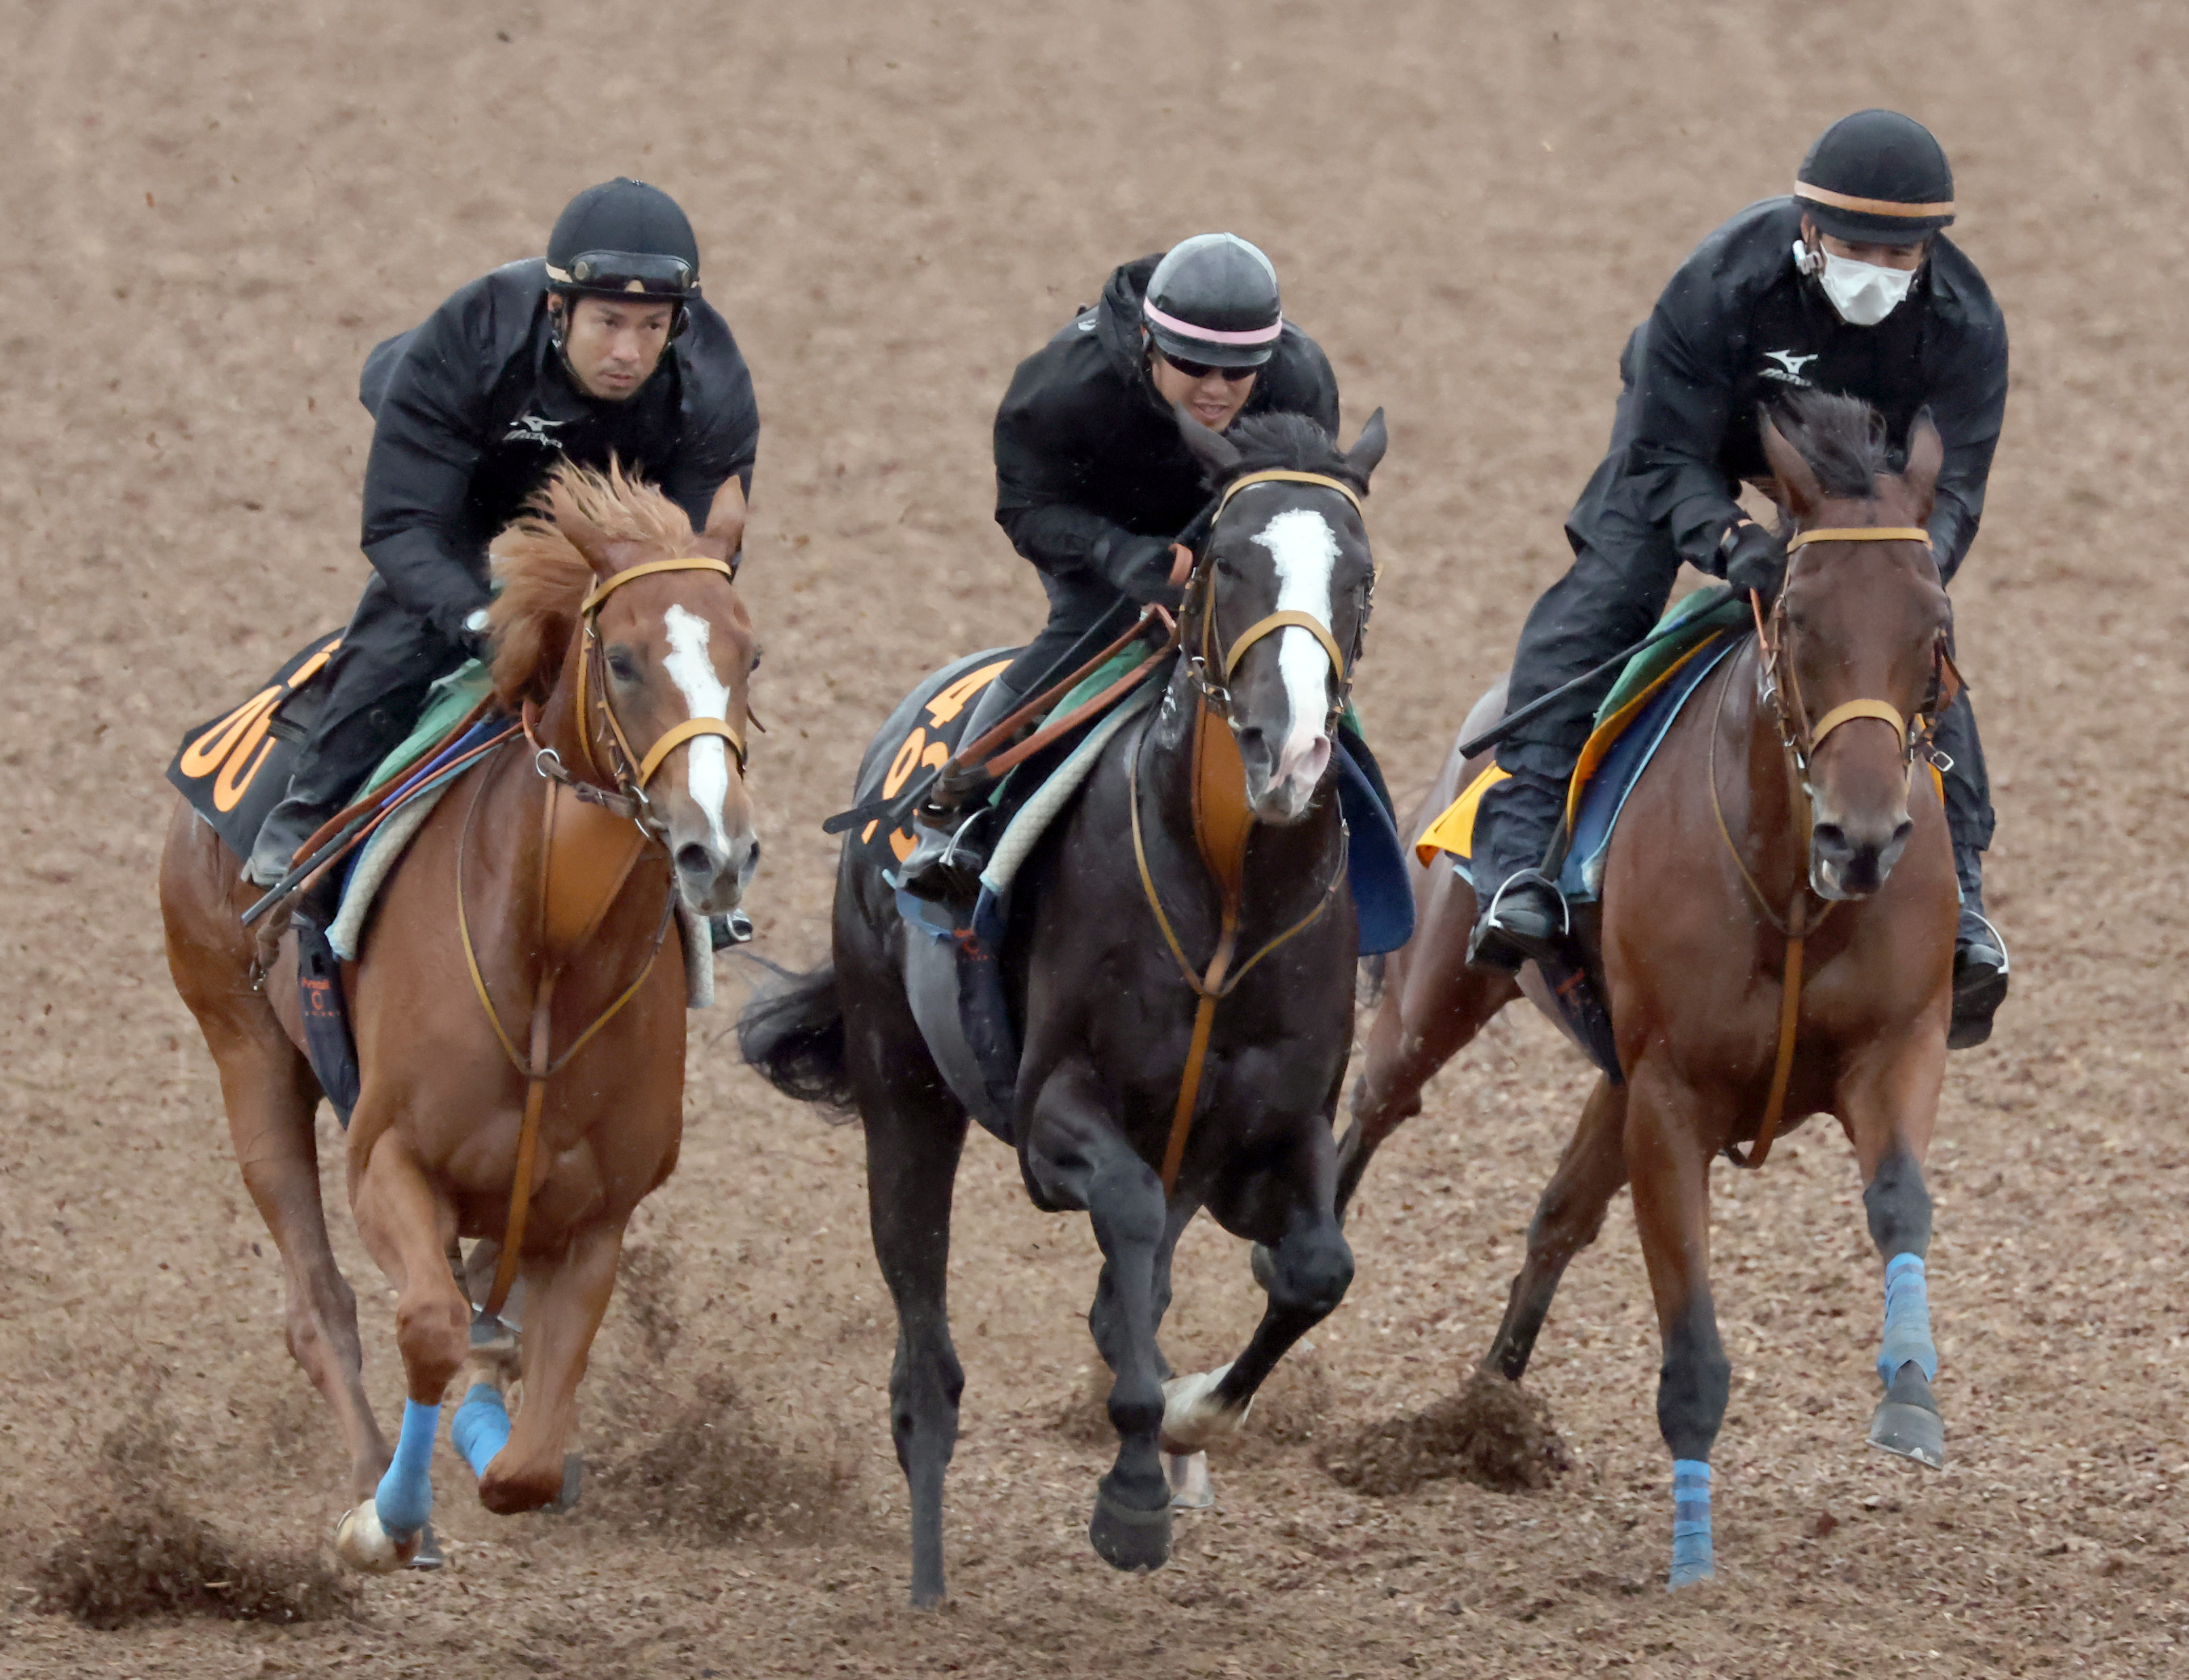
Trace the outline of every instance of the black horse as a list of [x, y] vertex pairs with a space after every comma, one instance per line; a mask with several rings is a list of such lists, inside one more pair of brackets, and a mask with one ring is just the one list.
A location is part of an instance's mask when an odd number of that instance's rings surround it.
[[[1302, 416], [1258, 416], [1226, 439], [1184, 419], [1180, 429], [1211, 473], [1213, 501], [1179, 621], [1182, 648], [1158, 703], [1122, 728], [1019, 874], [1000, 963], [1021, 1053], [1008, 1126], [1036, 1206], [1087, 1211], [1105, 1258], [1089, 1325], [1115, 1377], [1107, 1406], [1121, 1449], [1098, 1490], [1089, 1535], [1098, 1553], [1120, 1570], [1158, 1567], [1169, 1555], [1172, 1494], [1162, 1454], [1191, 1454], [1236, 1427], [1278, 1359], [1343, 1298], [1354, 1266], [1333, 1210], [1332, 1115], [1352, 1037], [1356, 936], [1332, 741], [1370, 607], [1373, 568], [1359, 503], [1387, 442], [1379, 410], [1349, 453]], [[905, 926], [894, 891], [862, 847], [847, 841], [836, 886], [832, 963], [755, 999], [739, 1022], [744, 1057], [791, 1095], [854, 1106], [865, 1123], [873, 1240], [899, 1315], [891, 1417], [912, 1504], [914, 1604], [942, 1597], [942, 1503], [964, 1379], [947, 1328], [945, 1288], [953, 1181], [969, 1119], [915, 1021], [914, 995], [941, 946]], [[1176, 1239], [1203, 1206], [1225, 1230], [1270, 1249], [1268, 1307], [1249, 1346], [1229, 1367], [1174, 1379], [1157, 1344]]]

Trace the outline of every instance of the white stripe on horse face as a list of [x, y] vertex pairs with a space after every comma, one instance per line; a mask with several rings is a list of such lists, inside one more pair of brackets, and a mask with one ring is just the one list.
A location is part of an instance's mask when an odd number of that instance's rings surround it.
[[[710, 654], [710, 627], [706, 620], [679, 605], [670, 605], [665, 618], [670, 649], [664, 668], [686, 698], [690, 716], [726, 720], [730, 691], [719, 679]], [[727, 857], [731, 848], [722, 817], [729, 789], [729, 767], [725, 741], [718, 736], [697, 736], [686, 744], [687, 791], [706, 817], [719, 854]]]
[[[1334, 633], [1332, 589], [1334, 568], [1341, 550], [1336, 533], [1321, 512], [1303, 506], [1280, 512], [1252, 540], [1270, 551], [1280, 582], [1276, 610], [1308, 614]], [[1322, 735], [1329, 703], [1330, 663], [1326, 652], [1309, 631], [1287, 625], [1277, 632], [1280, 666], [1291, 710], [1286, 738], [1277, 756], [1276, 782], [1283, 781], [1304, 762]], [[1318, 781], [1322, 766], [1319, 761], [1313, 766]]]

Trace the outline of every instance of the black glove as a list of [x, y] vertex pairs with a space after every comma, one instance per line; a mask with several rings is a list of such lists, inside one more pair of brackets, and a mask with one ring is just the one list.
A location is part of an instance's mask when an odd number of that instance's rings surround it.
[[1167, 538], [1120, 535], [1106, 538], [1098, 546], [1094, 557], [1104, 577], [1128, 598], [1140, 605], [1157, 604], [1175, 612], [1184, 601], [1184, 587], [1169, 580], [1174, 562], [1171, 541]]
[[1788, 556], [1785, 542], [1776, 535], [1754, 521], [1741, 519], [1729, 526], [1718, 545], [1725, 580], [1737, 594], [1757, 593], [1767, 608], [1775, 600], [1783, 581]]

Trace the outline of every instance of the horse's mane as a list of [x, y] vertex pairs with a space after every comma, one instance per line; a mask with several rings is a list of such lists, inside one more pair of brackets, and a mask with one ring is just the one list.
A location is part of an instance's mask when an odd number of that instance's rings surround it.
[[1771, 416], [1773, 425], [1814, 471], [1825, 494], [1835, 498], [1867, 500], [1874, 496], [1875, 478], [1892, 470], [1885, 419], [1878, 411], [1859, 399], [1815, 390], [1790, 392], [1776, 406]]
[[1227, 436], [1241, 456], [1236, 467], [1220, 474], [1212, 489], [1219, 489], [1236, 478], [1258, 471], [1284, 469], [1316, 472], [1338, 479], [1362, 495], [1367, 493], [1367, 481], [1350, 466], [1332, 437], [1311, 417], [1299, 413], [1273, 411], [1243, 418]]
[[543, 702], [557, 679], [582, 599], [596, 580], [594, 570], [565, 529], [590, 527], [608, 541], [636, 543], [662, 550], [665, 557], [687, 553], [694, 535], [687, 514], [650, 484], [625, 475], [613, 458], [605, 473], [563, 462], [528, 506], [528, 512], [496, 537], [490, 550], [493, 571], [501, 587], [489, 609], [495, 697], [505, 708], [513, 710], [527, 698]]

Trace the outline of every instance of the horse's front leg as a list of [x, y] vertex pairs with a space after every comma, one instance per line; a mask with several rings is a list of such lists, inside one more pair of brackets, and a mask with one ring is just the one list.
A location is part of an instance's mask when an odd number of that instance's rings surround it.
[[1932, 1203], [1921, 1173], [1935, 1122], [1946, 1054], [1943, 1038], [1934, 1029], [1863, 1052], [1841, 1081], [1838, 1107], [1865, 1179], [1864, 1199], [1869, 1231], [1884, 1265], [1885, 1315], [1877, 1369], [1884, 1391], [1874, 1413], [1867, 1440], [1874, 1446], [1940, 1469], [1944, 1462], [1943, 1423], [1932, 1387], [1939, 1369], [1927, 1301], [1926, 1255], [1932, 1232]]
[[452, 1426], [452, 1440], [478, 1476], [480, 1503], [500, 1515], [537, 1509], [564, 1496], [567, 1447], [575, 1420], [577, 1389], [613, 1291], [625, 1221], [617, 1217], [588, 1226], [574, 1236], [560, 1261], [550, 1266], [526, 1265], [527, 1316], [522, 1337], [523, 1404], [512, 1423], [496, 1384], [477, 1381], [466, 1394]]
[[1213, 1372], [1177, 1379], [1166, 1386], [1165, 1446], [1173, 1452], [1200, 1452], [1242, 1424], [1256, 1392], [1287, 1351], [1340, 1304], [1354, 1276], [1354, 1262], [1334, 1206], [1335, 1167], [1329, 1126], [1319, 1116], [1305, 1126], [1292, 1149], [1275, 1165], [1250, 1175], [1215, 1207], [1226, 1228], [1260, 1236], [1269, 1256], [1263, 1279], [1268, 1296], [1264, 1312], [1247, 1349], [1232, 1363]]
[[1032, 1103], [1024, 1162], [1028, 1176], [1049, 1206], [1085, 1208], [1106, 1260], [1090, 1325], [1115, 1374], [1107, 1409], [1121, 1442], [1117, 1459], [1099, 1486], [1089, 1536], [1098, 1554], [1120, 1570], [1156, 1569], [1168, 1559], [1170, 1547], [1171, 1494], [1158, 1445], [1165, 1405], [1156, 1340], [1157, 1263], [1169, 1223], [1161, 1179], [1119, 1134], [1100, 1100], [1095, 1080], [1084, 1067], [1066, 1067], [1049, 1075]]
[[1624, 1147], [1638, 1228], [1660, 1328], [1662, 1355], [1657, 1405], [1660, 1430], [1675, 1460], [1673, 1548], [1668, 1592], [1714, 1577], [1709, 1457], [1729, 1401], [1730, 1366], [1718, 1332], [1708, 1272], [1708, 1174], [1710, 1160], [1704, 1105], [1697, 1093], [1659, 1064], [1646, 1058], [1630, 1078]]

